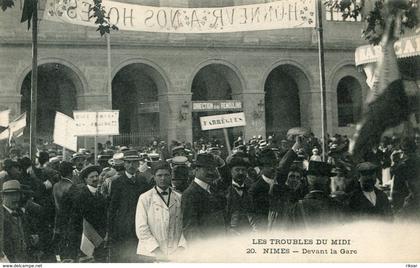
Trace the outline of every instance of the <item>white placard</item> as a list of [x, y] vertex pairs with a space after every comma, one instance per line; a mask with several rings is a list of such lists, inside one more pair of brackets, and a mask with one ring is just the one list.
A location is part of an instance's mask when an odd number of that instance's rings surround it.
[[107, 111], [73, 111], [74, 118], [76, 125], [76, 136], [96, 136], [115, 135], [119, 135], [119, 110], [109, 110]]
[[74, 120], [70, 117], [66, 115], [56, 111], [55, 123], [54, 128], [54, 136], [53, 134], [54, 143], [65, 148], [77, 152], [77, 143], [76, 128], [76, 124]]
[[239, 113], [235, 113], [218, 115], [210, 116], [200, 117], [201, 129], [204, 130], [220, 129], [233, 127], [244, 126], [246, 125], [245, 116], [243, 112]]
[[[110, 23], [115, 25], [121, 30], [152, 32], [183, 33], [211, 33], [234, 32], [294, 28], [315, 27], [316, 16], [315, 7], [316, 0], [281, 0], [268, 3], [222, 7], [196, 8], [180, 8], [147, 6], [102, 0], [106, 14], [110, 17]], [[68, 23], [85, 26], [97, 27], [95, 19], [89, 10], [93, 4], [93, 0], [47, 0], [44, 16], [45, 20]]]
[[0, 126], [4, 127], [8, 127], [9, 126], [10, 110], [6, 110], [4, 111], [0, 111]]

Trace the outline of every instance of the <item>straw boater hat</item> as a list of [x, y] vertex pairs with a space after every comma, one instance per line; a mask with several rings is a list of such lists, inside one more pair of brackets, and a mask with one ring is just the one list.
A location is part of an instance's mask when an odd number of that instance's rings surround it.
[[20, 193], [33, 193], [33, 191], [28, 190], [24, 189], [18, 180], [10, 180], [3, 183], [3, 188], [0, 192], [4, 194], [11, 193], [19, 192]]
[[121, 153], [115, 153], [112, 158], [108, 160], [108, 163], [112, 166], [120, 166], [124, 165], [124, 154], [120, 152]]
[[141, 160], [141, 158], [137, 151], [135, 150], [127, 150], [123, 152], [123, 160], [126, 161], [137, 161]]

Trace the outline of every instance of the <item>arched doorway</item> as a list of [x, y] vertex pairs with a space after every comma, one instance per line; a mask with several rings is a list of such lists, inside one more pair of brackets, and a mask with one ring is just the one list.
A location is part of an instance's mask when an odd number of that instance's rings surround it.
[[[37, 132], [38, 142], [47, 142], [51, 143], [53, 139], [54, 123], [56, 111], [63, 113], [73, 118], [73, 110], [77, 110], [77, 92], [83, 92], [83, 87], [80, 79], [72, 69], [60, 63], [47, 63], [38, 66], [38, 85], [37, 108]], [[30, 114], [31, 106], [31, 71], [24, 78], [21, 88], [21, 111]], [[25, 128], [24, 137], [28, 137], [29, 133], [29, 128]], [[27, 125], [29, 125], [29, 116], [27, 116]]]
[[338, 127], [345, 127], [349, 125], [357, 123], [359, 121], [362, 111], [363, 100], [362, 93], [362, 88], [358, 80], [351, 76], [347, 76], [342, 78], [339, 82], [337, 86], [337, 101]]
[[[200, 101], [204, 102], [218, 101], [225, 100], [232, 100], [234, 96], [242, 92], [242, 85], [236, 72], [226, 65], [218, 63], [212, 63], [200, 69], [195, 76], [192, 83], [192, 101], [196, 102]], [[209, 109], [205, 111], [195, 111], [193, 110], [192, 119], [193, 141], [203, 140], [204, 142], [208, 142], [224, 144], [224, 140], [223, 131], [219, 129], [213, 130], [201, 131], [200, 117], [235, 112], [239, 111], [226, 109], [215, 110]], [[242, 127], [228, 128], [228, 134], [230, 142], [233, 143], [233, 140], [239, 136], [242, 136]]]
[[158, 71], [146, 64], [140, 63], [134, 63], [126, 66], [119, 70], [114, 77], [112, 83], [112, 109], [120, 111], [119, 122], [120, 132], [120, 136], [114, 138], [114, 144], [119, 145], [145, 145], [159, 138], [159, 113], [158, 92], [163, 92], [166, 87], [165, 81]]
[[265, 94], [265, 109], [266, 131], [266, 135], [274, 135], [276, 139], [283, 138], [287, 132], [288, 129], [301, 126], [302, 122], [301, 105], [300, 93], [309, 89], [309, 82], [305, 74], [298, 68], [292, 65], [286, 65], [281, 65], [273, 69], [269, 74], [265, 82], [264, 88]]

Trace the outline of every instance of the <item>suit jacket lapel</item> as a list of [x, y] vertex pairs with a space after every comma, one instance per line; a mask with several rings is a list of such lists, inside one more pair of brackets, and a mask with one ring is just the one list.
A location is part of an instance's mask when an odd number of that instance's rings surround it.
[[157, 192], [158, 191], [154, 188], [153, 187], [152, 202], [155, 204], [163, 208], [168, 209], [168, 207], [164, 201], [159, 195]]
[[169, 203], [169, 208], [170, 208], [178, 202], [179, 202], [179, 199], [176, 193], [173, 192], [175, 191], [171, 190], [171, 193]]

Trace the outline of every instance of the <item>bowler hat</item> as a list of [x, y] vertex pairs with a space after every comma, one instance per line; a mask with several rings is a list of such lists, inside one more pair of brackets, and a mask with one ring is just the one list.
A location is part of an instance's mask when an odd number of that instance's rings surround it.
[[20, 168], [21, 167], [20, 164], [16, 161], [9, 159], [5, 159], [3, 165], [4, 163], [4, 170], [9, 172], [12, 167], [16, 167]]
[[91, 165], [86, 167], [80, 172], [80, 176], [79, 177], [84, 180], [85, 180], [88, 175], [92, 172], [97, 171], [99, 176], [100, 172], [101, 174], [101, 167], [96, 165]]
[[307, 175], [319, 176], [323, 176], [332, 177], [336, 175], [337, 174], [332, 172], [332, 168], [333, 166], [325, 162], [315, 161], [309, 161], [308, 169], [307, 171]]
[[194, 166], [199, 167], [206, 167], [215, 168], [219, 166], [219, 163], [215, 157], [215, 156], [209, 153], [202, 153], [198, 154], [194, 162]]
[[141, 159], [137, 151], [135, 150], [127, 150], [123, 151], [123, 160], [126, 161], [139, 161]]
[[241, 157], [234, 155], [233, 156], [228, 158], [226, 161], [229, 168], [232, 168], [237, 166], [246, 167], [246, 168], [250, 166], [250, 163], [248, 159], [244, 157]]
[[266, 148], [262, 150], [257, 157], [258, 157], [258, 162], [262, 165], [271, 165], [278, 160], [274, 151], [268, 148]]

